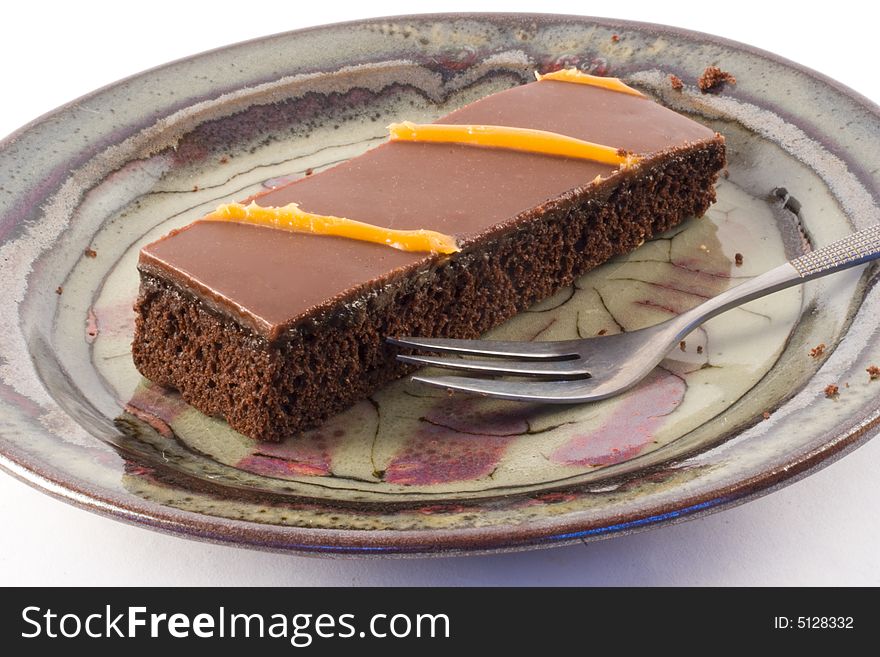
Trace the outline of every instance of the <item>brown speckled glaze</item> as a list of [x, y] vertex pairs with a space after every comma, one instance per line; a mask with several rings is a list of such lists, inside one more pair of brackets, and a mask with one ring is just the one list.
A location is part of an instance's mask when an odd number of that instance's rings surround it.
[[[834, 82], [766, 53], [713, 37], [663, 27], [577, 17], [514, 15], [448, 15], [377, 19], [284, 34], [193, 57], [129, 79], [88, 96], [89, 113], [72, 102], [0, 144], [0, 257], [0, 300], [6, 310], [0, 318], [0, 466], [51, 494], [103, 514], [189, 537], [276, 550], [331, 554], [442, 554], [545, 546], [608, 536], [699, 515], [759, 495], [827, 463], [877, 432], [879, 383], [865, 376], [865, 366], [880, 361], [876, 321], [880, 300], [871, 272], [849, 272], [751, 304], [704, 325], [637, 390], [596, 405], [546, 408], [441, 394], [399, 381], [316, 430], [275, 445], [257, 445], [138, 377], [129, 355], [140, 246], [216, 206], [342, 161], [380, 142], [391, 120], [429, 120], [485, 95], [565, 65], [616, 76], [726, 135], [731, 162], [713, 210], [591, 274], [492, 332], [508, 339], [557, 339], [637, 328], [661, 320], [816, 244], [830, 243], [876, 215], [878, 108]], [[738, 84], [715, 95], [700, 94], [695, 81], [710, 61], [736, 75]], [[835, 401], [824, 398], [826, 384], [850, 381]], [[849, 131], [836, 130], [827, 117], [847, 117]], [[809, 349], [822, 341], [829, 347], [821, 358], [810, 358]], [[160, 97], [143, 93], [157, 85], [176, 93]], [[685, 81], [682, 92], [671, 89], [670, 73]], [[79, 135], [77, 142], [54, 139], [61, 133]]]

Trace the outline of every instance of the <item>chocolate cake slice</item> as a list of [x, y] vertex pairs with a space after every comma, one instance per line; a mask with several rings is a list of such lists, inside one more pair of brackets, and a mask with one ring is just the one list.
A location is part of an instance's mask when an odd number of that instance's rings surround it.
[[447, 255], [407, 252], [360, 240], [293, 232], [235, 222], [198, 221], [143, 248], [138, 262], [141, 279], [133, 353], [136, 368], [149, 380], [179, 390], [185, 400], [207, 414], [224, 417], [233, 428], [254, 439], [274, 441], [313, 426], [408, 371], [384, 338], [397, 335], [476, 337], [613, 256], [633, 250], [645, 240], [692, 215], [702, 215], [715, 199], [714, 183], [725, 162], [723, 138], [711, 130], [640, 95], [592, 85], [544, 79], [486, 97], [440, 119], [442, 124], [507, 126], [546, 131], [604, 145], [640, 156], [635, 166], [619, 166], [586, 159], [453, 143], [388, 142], [344, 164], [254, 197], [257, 204], [272, 207], [295, 203], [307, 211], [352, 219], [394, 229], [428, 229], [456, 237], [460, 251]]

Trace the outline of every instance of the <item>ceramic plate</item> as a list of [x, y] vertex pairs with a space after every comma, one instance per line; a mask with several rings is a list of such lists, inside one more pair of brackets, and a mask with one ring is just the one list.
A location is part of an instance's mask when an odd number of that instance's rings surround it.
[[[190, 537], [296, 552], [413, 554], [525, 548], [614, 535], [718, 509], [771, 490], [841, 455], [877, 430], [879, 381], [870, 381], [865, 367], [880, 363], [880, 296], [870, 270], [851, 271], [757, 301], [718, 317], [691, 335], [639, 388], [611, 400], [590, 405], [542, 407], [437, 393], [401, 380], [320, 427], [279, 444], [256, 444], [138, 376], [130, 356], [138, 251], [144, 244], [226, 202], [333, 165], [382, 142], [389, 122], [430, 120], [480, 97], [566, 65], [622, 77], [661, 102], [717, 129], [727, 137], [730, 163], [712, 210], [599, 269], [492, 332], [496, 338], [552, 340], [629, 330], [656, 323], [808, 249], [843, 237], [877, 215], [880, 117], [875, 106], [834, 82], [769, 54], [714, 37], [643, 24], [543, 15], [448, 15], [379, 19], [300, 31], [228, 47], [142, 73], [71, 103], [10, 136], [0, 148], [0, 466], [54, 495], [106, 515]], [[694, 81], [708, 64], [718, 64], [738, 79], [719, 94], [701, 94]], [[684, 79], [684, 90], [672, 90], [669, 73]], [[837, 398], [824, 395], [829, 383], [841, 387]]]

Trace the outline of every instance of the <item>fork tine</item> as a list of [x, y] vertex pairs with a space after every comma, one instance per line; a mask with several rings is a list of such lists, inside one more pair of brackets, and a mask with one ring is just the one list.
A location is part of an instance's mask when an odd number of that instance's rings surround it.
[[551, 376], [559, 378], [566, 377], [589, 377], [589, 372], [582, 360], [548, 361], [511, 361], [503, 359], [470, 359], [448, 358], [399, 354], [396, 359], [404, 362], [437, 367], [489, 374], [520, 376]]
[[567, 381], [546, 381], [534, 382], [481, 379], [455, 376], [441, 376], [433, 377], [413, 376], [412, 380], [448, 390], [453, 390], [511, 400], [564, 404], [595, 400], [610, 396], [597, 389], [596, 379], [582, 379]]
[[578, 357], [575, 348], [577, 341], [531, 342], [428, 338], [406, 337], [387, 337], [387, 341], [395, 345], [408, 348], [448, 353], [477, 356], [515, 357], [543, 359], [561, 359]]

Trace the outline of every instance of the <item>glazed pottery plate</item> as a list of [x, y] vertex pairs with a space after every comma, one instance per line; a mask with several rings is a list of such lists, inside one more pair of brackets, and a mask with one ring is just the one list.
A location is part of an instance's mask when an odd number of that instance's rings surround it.
[[[713, 209], [592, 272], [491, 333], [507, 339], [554, 340], [631, 330], [661, 321], [811, 248], [822, 246], [876, 220], [879, 122], [878, 108], [844, 87], [773, 55], [710, 36], [643, 24], [546, 15], [442, 15], [371, 20], [300, 31], [240, 44], [160, 67], [93, 93], [36, 121], [0, 145], [0, 466], [54, 495], [105, 515], [196, 538], [295, 552], [417, 554], [522, 548], [602, 537], [720, 509], [773, 489], [843, 454], [877, 431], [879, 381], [871, 381], [865, 368], [880, 363], [880, 297], [873, 269], [850, 271], [750, 303], [707, 323], [687, 338], [641, 386], [617, 398], [589, 405], [543, 407], [442, 393], [400, 380], [315, 429], [277, 444], [256, 444], [140, 377], [130, 359], [138, 250], [145, 244], [224, 203], [334, 165], [381, 142], [392, 120], [428, 121], [478, 98], [564, 66], [621, 77], [660, 102], [715, 128], [728, 139], [729, 165]], [[737, 82], [714, 94], [700, 94], [695, 80], [710, 63], [736, 74]], [[670, 73], [685, 81], [682, 91], [671, 88]]]

